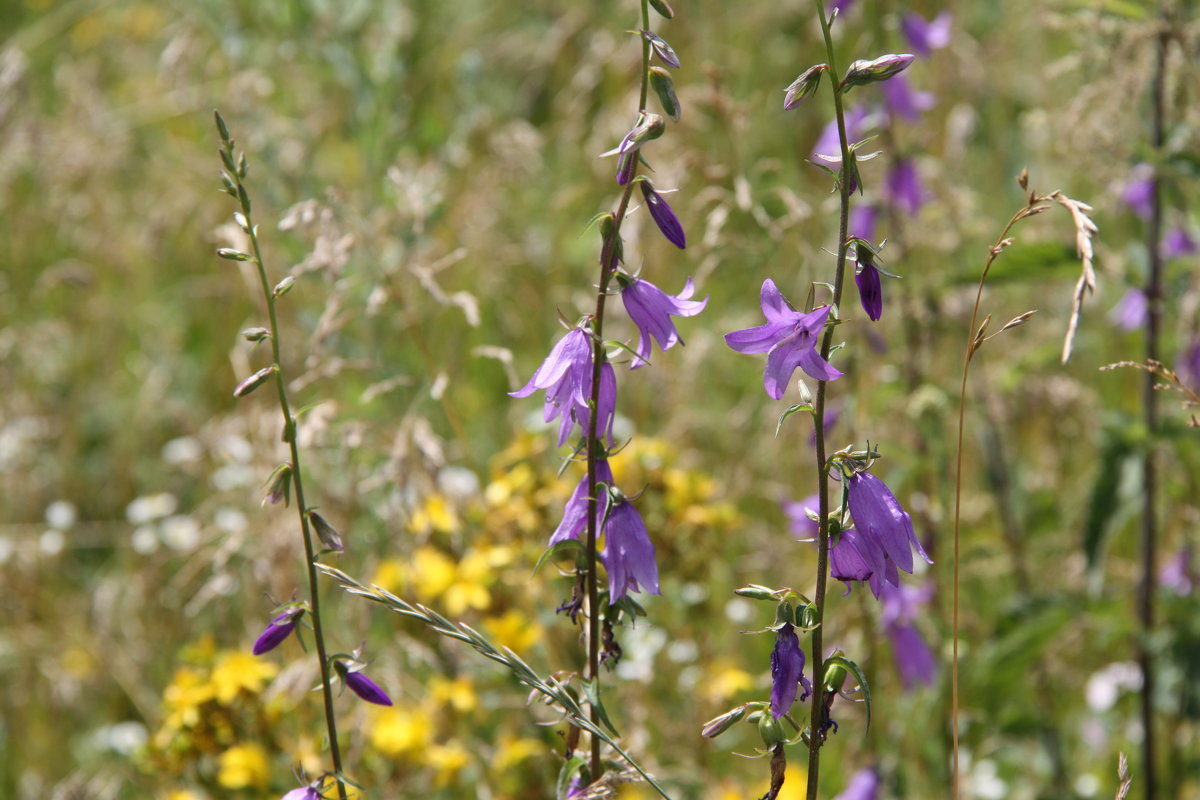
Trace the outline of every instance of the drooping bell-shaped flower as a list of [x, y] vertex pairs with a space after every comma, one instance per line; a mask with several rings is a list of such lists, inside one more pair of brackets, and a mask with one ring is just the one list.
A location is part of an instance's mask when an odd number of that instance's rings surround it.
[[1185, 228], [1178, 226], [1168, 231], [1163, 238], [1162, 247], [1162, 254], [1164, 258], [1177, 258], [1197, 253], [1198, 245]]
[[933, 592], [932, 583], [921, 587], [884, 585], [880, 597], [882, 610], [881, 623], [891, 643], [894, 660], [902, 681], [906, 689], [930, 685], [936, 680], [937, 664], [935, 656], [914, 623], [920, 613], [920, 608], [929, 602]]
[[610, 492], [610, 496], [614, 495], [604, 523], [605, 546], [600, 556], [609, 576], [609, 603], [614, 603], [622, 599], [631, 591], [659, 594], [659, 583], [655, 549], [640, 515], [631, 503], [617, 492]]
[[896, 162], [885, 177], [884, 192], [889, 202], [897, 209], [912, 217], [917, 216], [925, 200], [924, 189], [915, 163], [910, 159], [905, 158]]
[[851, 778], [845, 789], [832, 800], [877, 800], [878, 794], [879, 779], [874, 769], [866, 768], [856, 772]]
[[[562, 519], [550, 539], [548, 545], [553, 546], [568, 539], [578, 539], [586, 529], [587, 523], [588, 489], [588, 477], [584, 475], [568, 500], [564, 508]], [[607, 488], [614, 485], [614, 479], [607, 459], [601, 458], [596, 461], [597, 491], [600, 497], [596, 507], [597, 531], [603, 516], [604, 506], [604, 495], [599, 493], [606, 492]]]
[[764, 325], [732, 332], [725, 336], [726, 345], [741, 353], [768, 353], [767, 365], [764, 375], [764, 387], [768, 395], [774, 399], [781, 399], [797, 366], [816, 381], [830, 381], [843, 375], [823, 358], [815, 349], [832, 307], [825, 306], [808, 313], [794, 311], [787, 303], [772, 280], [766, 279], [760, 293], [760, 304], [767, 321]]
[[1130, 331], [1139, 329], [1144, 326], [1148, 315], [1148, 301], [1144, 292], [1136, 288], [1130, 288], [1126, 292], [1112, 309], [1109, 316], [1115, 326], [1124, 331]]
[[910, 123], [918, 122], [921, 114], [934, 106], [935, 100], [933, 93], [920, 91], [913, 89], [906, 75], [900, 74], [882, 84], [881, 89], [885, 109], [892, 118], [898, 117]]
[[633, 365], [635, 369], [648, 363], [652, 340], [657, 341], [660, 348], [665, 352], [677, 343], [683, 344], [672, 320], [672, 316], [690, 317], [699, 314], [709, 300], [693, 301], [694, 285], [690, 277], [677, 297], [668, 295], [652, 283], [641, 279], [621, 276], [619, 280], [622, 284], [622, 300], [629, 315], [639, 330], [639, 339], [636, 351], [637, 357]]
[[274, 649], [290, 636], [294, 630], [299, 620], [305, 612], [305, 607], [297, 605], [287, 609], [274, 618], [270, 622], [257, 639], [252, 650], [254, 655], [261, 655]]
[[1154, 182], [1154, 169], [1150, 164], [1142, 162], [1134, 166], [1130, 172], [1129, 179], [1121, 193], [1121, 200], [1127, 206], [1142, 220], [1147, 220], [1151, 217], [1153, 210]]
[[[576, 328], [564, 336], [555, 346], [524, 387], [508, 394], [514, 397], [526, 397], [538, 390], [545, 391], [544, 418], [546, 422], [561, 418], [558, 446], [564, 445], [577, 423], [581, 426], [581, 432], [586, 435], [590, 427], [590, 410], [588, 404], [592, 379], [592, 340], [583, 328]], [[597, 432], [607, 431], [610, 439], [616, 392], [615, 376], [610, 365], [602, 364]]]
[[805, 657], [792, 625], [785, 623], [777, 632], [773, 651], [770, 658], [772, 681], [771, 701], [770, 706], [773, 716], [778, 719], [788, 712], [797, 698], [798, 691], [804, 689], [799, 699], [803, 701], [811, 691], [811, 682], [803, 676]]
[[[884, 482], [868, 472], [858, 472], [845, 479], [849, 509], [860, 537], [864, 538], [869, 546], [882, 551], [895, 568], [911, 574], [913, 570], [913, 550], [928, 563], [933, 563], [928, 557], [915, 533], [910, 515], [905, 512], [894, 495]], [[899, 581], [892, 581], [886, 569], [883, 578], [897, 586]]]
[[871, 249], [863, 244], [859, 244], [856, 249], [856, 262], [855, 281], [858, 289], [862, 307], [872, 321], [878, 321], [881, 317], [883, 305], [881, 274], [875, 263], [875, 254]]

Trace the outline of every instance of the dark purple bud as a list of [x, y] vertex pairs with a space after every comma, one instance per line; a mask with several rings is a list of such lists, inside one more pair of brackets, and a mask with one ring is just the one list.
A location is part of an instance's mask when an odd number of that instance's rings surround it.
[[872, 321], [877, 321], [881, 318], [883, 304], [880, 272], [874, 264], [873, 256], [868, 249], [860, 244], [855, 279], [858, 288], [862, 307]]
[[653, 49], [656, 56], [667, 66], [673, 68], [680, 68], [680, 62], [673, 48], [664, 40], [652, 31], [645, 30], [641, 30], [640, 33]]
[[340, 675], [351, 691], [367, 702], [379, 705], [388, 706], [394, 705], [391, 700], [383, 689], [360, 671], [351, 672], [342, 660], [336, 660], [335, 666]]
[[648, 71], [650, 86], [657, 96], [664, 111], [673, 121], [678, 122], [681, 115], [681, 108], [669, 73], [661, 67], [653, 66]]
[[839, 89], [844, 92], [853, 87], [886, 80], [901, 72], [909, 66], [915, 57], [911, 54], [888, 54], [872, 60], [856, 60], [850, 65]]
[[808, 68], [787, 87], [785, 95], [784, 110], [790, 110], [796, 108], [801, 101], [814, 94], [819, 87], [822, 74], [828, 69], [828, 65], [822, 63]]
[[234, 396], [240, 398], [248, 395], [254, 391], [262, 385], [274, 375], [276, 371], [276, 366], [272, 365], [258, 371], [242, 381], [235, 387]]
[[644, 199], [652, 217], [662, 233], [670, 242], [680, 249], [685, 249], [686, 245], [685, 233], [678, 219], [664, 198], [655, 191], [649, 180], [641, 180], [640, 185]]
[[327, 549], [340, 553], [344, 549], [342, 537], [338, 531], [316, 511], [308, 511], [308, 517], [320, 540]]
[[649, 0], [651, 7], [662, 16], [667, 19], [673, 19], [674, 15], [674, 12], [671, 6], [664, 0]]
[[616, 179], [617, 184], [621, 186], [627, 185], [632, 179], [636, 171], [639, 157], [636, 151], [624, 154], [619, 157]]
[[304, 613], [305, 609], [301, 606], [295, 606], [288, 609], [273, 619], [259, 636], [254, 645], [252, 651], [254, 655], [261, 655], [274, 649], [291, 635], [299, 619]]

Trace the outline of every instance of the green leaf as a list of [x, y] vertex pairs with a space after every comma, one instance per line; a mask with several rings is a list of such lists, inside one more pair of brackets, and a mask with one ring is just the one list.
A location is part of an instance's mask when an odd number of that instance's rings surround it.
[[809, 403], [794, 405], [785, 410], [781, 415], [777, 423], [775, 436], [778, 437], [783, 423], [789, 416], [800, 411], [805, 411], [811, 414], [814, 410], [813, 406]]
[[619, 733], [609, 718], [600, 697], [599, 684], [599, 677], [588, 680], [582, 680], [581, 682], [590, 705], [596, 712], [598, 719], [611, 731], [614, 736], [619, 737]]
[[534, 575], [548, 560], [565, 560], [573, 552], [579, 552], [585, 550], [584, 545], [579, 541], [572, 539], [568, 539], [551, 546], [544, 550], [540, 556], [533, 569]]
[[1127, 480], [1126, 476], [1129, 471], [1137, 468], [1137, 449], [1129, 433], [1129, 428], [1118, 420], [1102, 428], [1099, 454], [1094, 460], [1097, 466], [1083, 526], [1082, 545], [1089, 573], [1093, 582], [1098, 582], [1101, 577], [1106, 546], [1112, 532], [1125, 515], [1121, 513], [1123, 502], [1121, 487]]
[[857, 680], [862, 692], [865, 705], [867, 727], [869, 731], [871, 720], [871, 696], [869, 686], [861, 667], [855, 662], [841, 655], [836, 655], [831, 657], [826, 661], [826, 665], [837, 665], [847, 670]]

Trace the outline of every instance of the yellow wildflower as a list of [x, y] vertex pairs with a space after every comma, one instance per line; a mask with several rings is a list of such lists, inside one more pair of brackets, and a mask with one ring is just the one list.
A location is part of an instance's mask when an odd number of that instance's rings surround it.
[[433, 735], [433, 726], [429, 715], [422, 711], [411, 712], [395, 707], [389, 707], [378, 712], [371, 727], [370, 740], [373, 747], [385, 756], [395, 757], [422, 751], [431, 743]]
[[498, 743], [491, 764], [494, 773], [502, 775], [515, 766], [529, 758], [545, 753], [548, 748], [538, 740], [530, 738], [515, 738], [508, 734], [503, 734]]
[[221, 703], [228, 705], [235, 699], [241, 689], [255, 695], [262, 691], [266, 682], [278, 673], [278, 666], [273, 662], [257, 658], [248, 652], [230, 651], [219, 656], [212, 673], [211, 680], [217, 700]]
[[450, 706], [457, 712], [464, 713], [474, 710], [478, 704], [478, 698], [469, 679], [460, 677], [452, 681], [440, 676], [435, 676], [431, 681], [429, 687], [433, 699], [438, 706]]
[[703, 683], [706, 688], [705, 693], [708, 699], [715, 702], [722, 702], [729, 699], [737, 693], [752, 688], [754, 684], [754, 677], [745, 671], [734, 667], [718, 666], [713, 672], [709, 679]]
[[443, 787], [454, 781], [457, 775], [469, 762], [469, 753], [457, 740], [445, 745], [434, 745], [429, 748], [426, 754], [426, 762], [436, 770], [434, 781], [436, 786]]
[[218, 783], [223, 787], [229, 789], [241, 789], [253, 787], [264, 788], [268, 782], [270, 773], [268, 757], [262, 747], [254, 743], [233, 746], [221, 754], [219, 761]]
[[423, 546], [414, 553], [411, 573], [414, 577], [415, 588], [418, 595], [427, 600], [435, 600], [455, 582], [456, 574], [454, 561], [435, 547]]
[[195, 793], [189, 790], [176, 790], [165, 796], [165, 800], [204, 800], [203, 796]]
[[515, 609], [509, 609], [500, 616], [485, 619], [483, 623], [484, 628], [493, 640], [497, 643], [508, 647], [518, 653], [523, 653], [542, 637], [542, 630], [540, 626], [529, 620], [520, 612]]
[[398, 559], [388, 559], [379, 564], [370, 582], [392, 593], [398, 593], [402, 591], [406, 583], [407, 571], [405, 564]]

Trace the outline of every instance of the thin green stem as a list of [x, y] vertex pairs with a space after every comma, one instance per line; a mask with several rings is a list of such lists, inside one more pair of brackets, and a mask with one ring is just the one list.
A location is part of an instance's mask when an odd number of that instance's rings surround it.
[[[588, 678], [596, 683], [596, 692], [599, 693], [600, 655], [601, 636], [600, 631], [598, 557], [597, 551], [599, 532], [596, 518], [598, 513], [599, 397], [603, 365], [606, 359], [603, 335], [604, 316], [609, 283], [617, 268], [621, 225], [626, 215], [636, 181], [632, 179], [624, 187], [610, 232], [602, 245], [596, 303], [591, 325], [593, 338], [592, 378], [589, 402], [590, 414], [586, 443], [587, 481], [588, 486], [586, 555], [587, 565], [586, 585], [588, 602]], [[651, 47], [643, 36], [639, 115], [645, 111], [648, 95], [648, 73]], [[601, 740], [593, 734], [590, 751], [590, 775], [593, 782], [602, 775]], [[649, 29], [649, 1], [641, 0], [642, 29]], [[591, 707], [590, 718], [594, 725], [600, 725], [599, 709]], [[630, 156], [636, 159], [639, 155], [635, 152]]]
[[[818, 476], [819, 520], [817, 582], [814, 600], [815, 618], [811, 649], [814, 667], [813, 690], [809, 731], [809, 756], [807, 782], [807, 800], [816, 800], [818, 794], [820, 754], [825, 726], [823, 627], [829, 562], [829, 543], [828, 520], [830, 504], [825, 435], [825, 420], [827, 381], [818, 381], [814, 414], [815, 454]], [[836, 63], [830, 28], [822, 1], [816, 0], [826, 49], [828, 71], [833, 91], [842, 160], [841, 177], [839, 182], [840, 198], [839, 228], [833, 304], [836, 309], [840, 307], [844, 283], [847, 249], [851, 161], [841, 93], [839, 89], [840, 78]], [[834, 326], [827, 326], [821, 341], [820, 356], [827, 361], [832, 346]]]
[[[296, 441], [296, 420], [291, 414], [282, 364], [275, 294], [266, 273], [248, 196], [240, 175], [234, 170], [231, 177], [235, 182], [247, 233], [251, 241], [253, 256], [268, 313], [276, 389], [284, 426], [283, 438], [289, 446], [291, 462], [291, 473], [305, 552], [309, 590], [309, 600], [315, 643], [319, 665], [325, 718], [339, 800], [347, 800], [336, 722], [321, 612], [316, 560], [303, 485], [300, 455]], [[233, 140], [223, 140], [223, 145], [231, 158], [235, 158]]]

